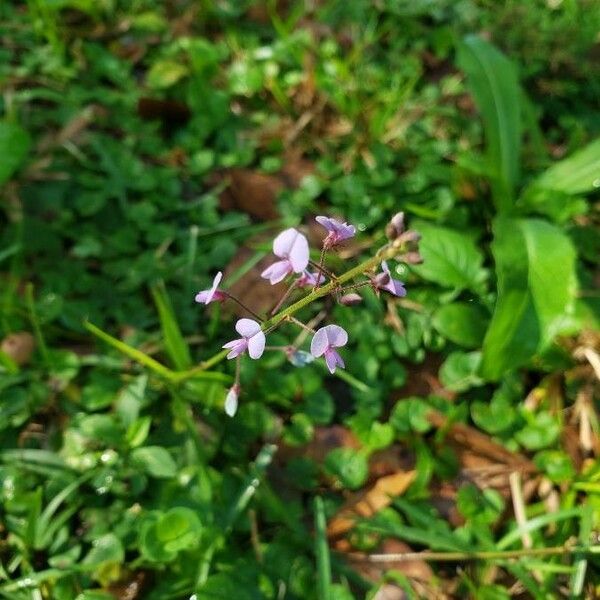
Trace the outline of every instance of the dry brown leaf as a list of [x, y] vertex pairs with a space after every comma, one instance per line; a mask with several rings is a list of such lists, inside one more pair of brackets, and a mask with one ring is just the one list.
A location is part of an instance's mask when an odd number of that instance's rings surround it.
[[35, 340], [32, 334], [28, 332], [18, 332], [8, 335], [3, 339], [0, 345], [0, 349], [12, 359], [17, 365], [21, 366], [28, 363], [35, 348]]
[[378, 479], [374, 485], [368, 490], [359, 494], [344, 507], [328, 524], [327, 533], [329, 537], [336, 537], [350, 530], [355, 524], [357, 517], [368, 518], [390, 505], [394, 497], [404, 493], [414, 479], [416, 471], [401, 472]]

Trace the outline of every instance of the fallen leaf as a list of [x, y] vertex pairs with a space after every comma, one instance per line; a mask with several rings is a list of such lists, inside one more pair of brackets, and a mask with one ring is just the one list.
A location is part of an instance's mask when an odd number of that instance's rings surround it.
[[413, 481], [416, 475], [416, 470], [406, 472], [400, 472], [378, 479], [371, 488], [357, 495], [339, 511], [328, 524], [327, 533], [329, 537], [336, 537], [350, 530], [358, 518], [368, 518], [390, 505], [394, 497], [403, 494]]

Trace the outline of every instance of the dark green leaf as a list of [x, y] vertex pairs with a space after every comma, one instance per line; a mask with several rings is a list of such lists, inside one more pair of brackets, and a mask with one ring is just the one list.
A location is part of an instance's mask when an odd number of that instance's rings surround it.
[[460, 289], [471, 289], [476, 292], [481, 290], [486, 273], [482, 267], [483, 255], [472, 240], [459, 232], [442, 227], [419, 222], [418, 229], [422, 237], [419, 247], [420, 253], [423, 258], [423, 264], [413, 267], [416, 272], [423, 278], [445, 287]]
[[566, 324], [569, 315], [573, 313], [576, 290], [575, 263], [575, 252], [569, 239], [556, 227], [540, 220], [510, 219], [499, 219], [495, 222], [493, 250], [498, 280], [498, 299], [492, 319], [484, 341], [481, 373], [486, 379], [497, 380], [508, 370], [525, 364], [538, 352], [547, 346]]
[[435, 313], [433, 319], [433, 325], [439, 332], [443, 336], [455, 343], [468, 348], [480, 348], [483, 341], [489, 319], [488, 314], [478, 304], [472, 303], [457, 302], [450, 304], [442, 305]]
[[10, 179], [13, 174], [20, 166], [24, 160], [28, 152], [31, 142], [29, 135], [22, 127], [15, 123], [4, 121], [0, 121], [0, 186]]
[[501, 52], [490, 43], [475, 35], [468, 35], [458, 49], [458, 65], [466, 72], [468, 84], [480, 111], [484, 125], [489, 165], [493, 174], [492, 183], [494, 201], [499, 212], [505, 212], [511, 209], [514, 201], [515, 191], [520, 179], [521, 137], [521, 91], [518, 81], [515, 67]]

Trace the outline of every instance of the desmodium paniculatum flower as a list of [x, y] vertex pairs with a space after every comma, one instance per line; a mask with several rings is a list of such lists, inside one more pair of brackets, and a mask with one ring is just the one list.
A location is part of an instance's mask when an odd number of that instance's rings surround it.
[[344, 369], [345, 365], [341, 357], [335, 349], [346, 345], [348, 340], [348, 334], [343, 328], [337, 325], [328, 325], [317, 330], [311, 342], [311, 354], [316, 357], [324, 356], [329, 371], [333, 374], [338, 366]]
[[219, 271], [214, 278], [211, 288], [198, 292], [195, 297], [195, 301], [199, 303], [203, 303], [207, 305], [212, 302], [217, 301], [223, 301], [227, 299], [227, 295], [217, 288], [223, 276], [223, 272]]
[[382, 272], [376, 275], [373, 280], [373, 285], [376, 290], [383, 290], [388, 292], [397, 297], [404, 297], [407, 293], [403, 283], [399, 280], [393, 279], [389, 268], [386, 262], [384, 260], [381, 264]]
[[308, 242], [305, 236], [294, 228], [289, 228], [280, 233], [275, 239], [273, 243], [273, 253], [281, 259], [271, 265], [261, 273], [262, 277], [269, 280], [272, 285], [281, 282], [285, 277], [293, 272], [298, 273], [302, 273], [307, 266], [309, 261], [309, 251]]
[[323, 216], [318, 216], [314, 219], [329, 232], [323, 242], [323, 248], [328, 249], [341, 242], [354, 236], [356, 232], [356, 228], [352, 225], [339, 221], [335, 219]]
[[[273, 306], [268, 314], [257, 314], [247, 305], [243, 295], [239, 297], [219, 288], [223, 273], [217, 273], [210, 288], [196, 293], [195, 302], [206, 304], [217, 301], [232, 300], [255, 318], [239, 318], [234, 326], [240, 337], [228, 342], [222, 346], [226, 351], [205, 362], [212, 367], [224, 357], [235, 360], [235, 378], [224, 399], [224, 410], [227, 415], [234, 416], [237, 411], [241, 387], [243, 357], [247, 353], [252, 360], [260, 358], [265, 350], [284, 352], [290, 364], [298, 368], [303, 368], [322, 356], [330, 373], [334, 374], [338, 368], [345, 368], [344, 360], [337, 350], [347, 344], [349, 336], [344, 328], [336, 324], [321, 324], [330, 314], [336, 304], [325, 301], [327, 297], [334, 299], [339, 306], [354, 307], [362, 302], [362, 297], [356, 292], [366, 286], [370, 286], [379, 294], [382, 290], [396, 297], [403, 297], [407, 293], [403, 282], [393, 278], [387, 261], [393, 259], [405, 264], [414, 264], [423, 261], [417, 249], [420, 237], [416, 231], [406, 229], [404, 215], [398, 212], [387, 227], [388, 241], [369, 257], [358, 264], [350, 265], [343, 273], [338, 273], [328, 264], [341, 265], [340, 257], [330, 261], [329, 250], [356, 234], [356, 228], [348, 223], [324, 216], [315, 218], [327, 231], [322, 244], [319, 263], [310, 260], [308, 239], [295, 228], [288, 228], [277, 235], [273, 243], [273, 252], [278, 259], [263, 271], [261, 276], [272, 284], [279, 283], [292, 274], [296, 275], [279, 299], [273, 298]], [[292, 344], [266, 347], [266, 335], [277, 329], [296, 325], [302, 330]], [[297, 317], [304, 314], [312, 303], [318, 303], [319, 309], [307, 322]], [[311, 334], [310, 353], [306, 350], [305, 342], [307, 334]]]
[[259, 323], [251, 319], [243, 318], [236, 321], [235, 330], [243, 337], [231, 341], [223, 345], [223, 348], [231, 350], [227, 355], [228, 360], [234, 358], [242, 354], [247, 350], [249, 355], [252, 359], [257, 359], [261, 357], [264, 351], [266, 340], [265, 335]]

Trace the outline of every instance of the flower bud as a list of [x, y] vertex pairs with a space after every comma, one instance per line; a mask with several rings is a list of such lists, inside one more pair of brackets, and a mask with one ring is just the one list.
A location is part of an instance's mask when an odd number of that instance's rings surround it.
[[225, 400], [224, 409], [226, 413], [229, 417], [233, 417], [237, 411], [238, 403], [238, 399], [240, 391], [240, 386], [236, 383], [230, 388], [228, 392]]
[[386, 235], [390, 240], [394, 240], [400, 236], [404, 232], [405, 228], [405, 217], [404, 212], [397, 212], [392, 218], [385, 228]]
[[398, 237], [397, 243], [417, 243], [421, 240], [421, 235], [416, 231], [412, 230], [408, 230]]
[[419, 252], [408, 252], [398, 257], [398, 260], [407, 264], [421, 264], [423, 261], [423, 259]]
[[362, 302], [362, 298], [359, 294], [355, 293], [349, 293], [342, 296], [339, 301], [342, 305], [351, 306], [359, 304]]

